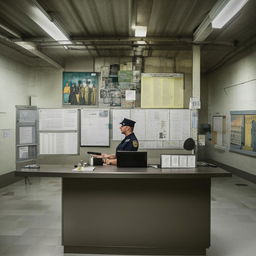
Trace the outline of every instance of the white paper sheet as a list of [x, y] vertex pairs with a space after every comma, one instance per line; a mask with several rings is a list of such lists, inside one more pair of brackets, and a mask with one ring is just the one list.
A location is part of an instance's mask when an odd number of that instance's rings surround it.
[[109, 110], [103, 109], [82, 109], [81, 112], [81, 145], [84, 146], [109, 146]]
[[146, 110], [146, 122], [147, 126], [145, 127], [146, 129], [146, 139], [149, 140], [164, 140], [168, 141], [169, 139], [169, 119], [168, 110], [160, 110], [162, 111], [156, 110]]
[[195, 168], [196, 166], [196, 159], [195, 155], [188, 155], [187, 158], [187, 167], [191, 168]]
[[19, 121], [20, 123], [29, 122], [35, 122], [37, 119], [37, 110], [33, 110], [25, 109], [23, 110], [19, 110]]
[[40, 109], [39, 112], [39, 130], [42, 131], [66, 131], [64, 130], [70, 131], [74, 131], [78, 130], [78, 110], [76, 109]]
[[78, 152], [78, 137], [77, 133], [74, 133], [70, 132], [66, 133], [62, 132], [63, 133], [40, 133], [40, 154], [77, 154]]
[[187, 166], [187, 156], [185, 155], [180, 155], [179, 158], [179, 167], [183, 167], [186, 168]]
[[170, 168], [171, 166], [171, 155], [161, 155], [161, 168]]
[[28, 147], [27, 146], [25, 147], [19, 147], [18, 149], [19, 155], [19, 159], [28, 159]]
[[145, 110], [137, 109], [132, 109], [131, 112], [131, 119], [135, 121], [136, 122], [134, 130], [134, 132], [139, 141], [146, 140], [147, 136], [146, 135], [146, 125], [147, 127], [146, 119]]
[[136, 90], [125, 90], [125, 100], [128, 101], [135, 101], [136, 99]]
[[29, 144], [33, 143], [33, 127], [19, 127], [19, 134], [20, 140], [20, 144]]
[[171, 155], [171, 167], [174, 168], [179, 167], [179, 156], [177, 155]]
[[186, 139], [190, 137], [190, 128], [191, 130], [190, 121], [190, 110], [170, 110], [170, 140], [180, 140], [184, 141]]

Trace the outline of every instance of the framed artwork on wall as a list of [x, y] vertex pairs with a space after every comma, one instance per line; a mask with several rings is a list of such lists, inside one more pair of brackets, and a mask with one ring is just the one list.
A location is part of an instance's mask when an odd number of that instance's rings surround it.
[[230, 151], [244, 154], [252, 156], [256, 156], [256, 111], [231, 111], [231, 128], [230, 147]]
[[100, 73], [92, 72], [63, 72], [62, 95], [63, 93], [63, 105], [85, 105], [94, 106], [98, 104], [98, 99], [99, 79]]

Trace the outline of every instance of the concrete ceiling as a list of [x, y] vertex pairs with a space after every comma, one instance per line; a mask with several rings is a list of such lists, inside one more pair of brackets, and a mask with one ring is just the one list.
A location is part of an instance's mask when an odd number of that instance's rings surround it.
[[[36, 0], [0, 0], [0, 44], [6, 45], [13, 48], [28, 57], [35, 58], [32, 54], [14, 43], [18, 41], [27, 41], [35, 44], [39, 58], [43, 56], [49, 57], [58, 64], [64, 65], [66, 58], [81, 56], [100, 57], [116, 56], [121, 57], [134, 56], [138, 47], [132, 26], [136, 24], [149, 27], [142, 53], [144, 57], [174, 57], [181, 51], [190, 51], [193, 44], [201, 44], [201, 67], [203, 72], [209, 72], [222, 65], [240, 51], [256, 43], [256, 20], [255, 16], [256, 6], [256, 0], [250, 0], [239, 13], [222, 29], [215, 30], [202, 42], [194, 42], [193, 34], [209, 13], [217, 1], [213, 0]], [[34, 5], [39, 7], [64, 31], [73, 43], [67, 47], [53, 40], [31, 17], [31, 9]]]

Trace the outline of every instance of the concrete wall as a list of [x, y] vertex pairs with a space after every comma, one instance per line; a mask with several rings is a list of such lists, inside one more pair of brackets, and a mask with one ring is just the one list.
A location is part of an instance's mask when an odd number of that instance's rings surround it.
[[230, 134], [230, 111], [251, 110], [256, 110], [256, 45], [246, 51], [243, 55], [237, 56], [233, 62], [209, 74], [205, 77], [208, 90], [208, 122], [211, 123], [211, 119], [214, 114], [226, 115], [227, 120], [226, 131], [227, 129], [226, 138], [226, 150], [222, 151], [215, 149], [209, 142], [206, 149], [207, 157], [217, 161], [256, 175], [256, 158], [240, 154], [229, 152]]
[[[0, 88], [0, 175], [15, 170], [15, 160], [16, 156], [15, 149], [15, 144], [16, 110], [15, 105], [28, 105], [29, 103], [28, 85], [31, 77], [31, 69], [27, 66], [10, 58], [0, 54], [0, 75], [1, 79]], [[6, 48], [1, 46], [0, 48], [1, 52], [6, 52]]]

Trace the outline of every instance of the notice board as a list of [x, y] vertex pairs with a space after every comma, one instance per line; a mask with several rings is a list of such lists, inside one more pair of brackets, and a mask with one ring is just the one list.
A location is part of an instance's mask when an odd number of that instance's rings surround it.
[[113, 140], [121, 140], [125, 137], [120, 132], [120, 122], [125, 118], [131, 119], [136, 121], [134, 132], [139, 141], [140, 148], [149, 149], [161, 149], [165, 148], [178, 149], [183, 148], [183, 144], [185, 140], [191, 136], [191, 111], [188, 109], [174, 109], [176, 110], [168, 109], [134, 109], [124, 110], [112, 110], [113, 122]]
[[231, 151], [248, 155], [252, 156], [256, 156], [256, 111], [231, 111], [231, 124], [230, 145], [230, 151]]
[[180, 73], [143, 73], [141, 77], [141, 108], [184, 108], [184, 74]]

